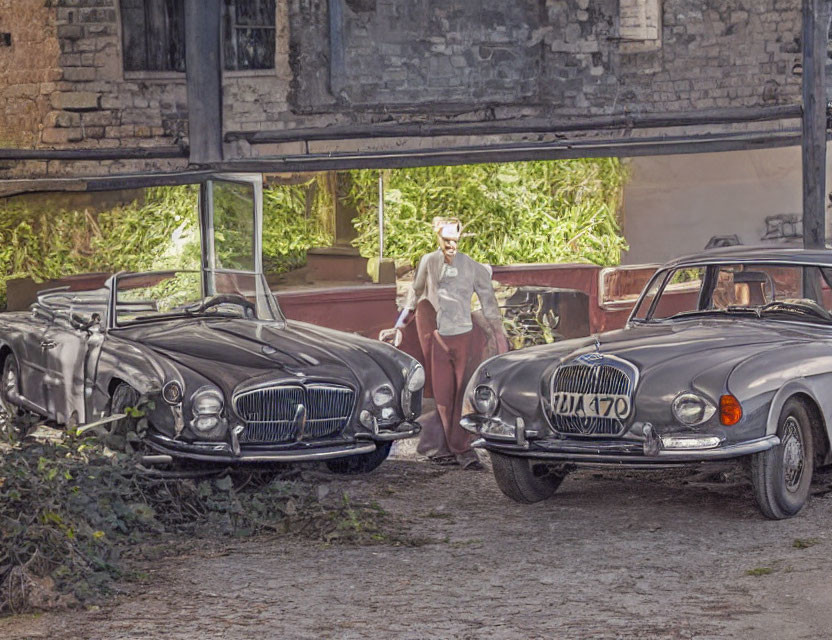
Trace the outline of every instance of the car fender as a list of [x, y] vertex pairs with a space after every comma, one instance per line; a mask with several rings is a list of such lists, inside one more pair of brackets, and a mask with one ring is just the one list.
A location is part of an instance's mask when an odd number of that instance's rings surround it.
[[111, 382], [115, 379], [123, 380], [141, 394], [149, 394], [161, 389], [163, 382], [164, 372], [151, 354], [134, 344], [119, 340], [115, 341], [111, 339], [105, 342], [101, 349], [96, 371], [94, 388], [90, 402], [93, 415], [102, 415], [109, 407]]
[[767, 436], [776, 434], [780, 415], [785, 404], [792, 396], [799, 394], [807, 395], [819, 408], [824, 418], [824, 422], [828, 425], [826, 418], [832, 408], [832, 399], [825, 402], [819, 400], [820, 395], [816, 393], [816, 386], [820, 383], [815, 379], [799, 378], [788, 381], [776, 391], [770, 403], [767, 421]]

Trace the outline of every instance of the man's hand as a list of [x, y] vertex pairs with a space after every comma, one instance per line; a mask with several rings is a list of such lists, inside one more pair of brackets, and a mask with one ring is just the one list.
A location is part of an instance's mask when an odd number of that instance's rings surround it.
[[379, 336], [379, 340], [385, 342], [394, 346], [394, 347], [398, 347], [402, 340], [402, 331], [398, 328], [393, 328], [380, 331]]

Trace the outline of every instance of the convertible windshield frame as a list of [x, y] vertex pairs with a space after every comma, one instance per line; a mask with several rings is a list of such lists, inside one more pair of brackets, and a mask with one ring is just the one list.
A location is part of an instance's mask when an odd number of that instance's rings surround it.
[[199, 270], [174, 270], [142, 272], [120, 272], [111, 277], [107, 285], [109, 291], [108, 310], [108, 328], [113, 329], [161, 321], [169, 321], [175, 319], [233, 318], [246, 320], [275, 322], [282, 326], [285, 322], [285, 318], [275, 296], [271, 291], [262, 273], [236, 270], [216, 270], [216, 275], [241, 276], [254, 279], [253, 304], [254, 313], [250, 317], [245, 314], [235, 315], [189, 311], [185, 308], [176, 312], [153, 312], [145, 316], [132, 319], [119, 321], [118, 314], [127, 303], [118, 301], [119, 293], [130, 289], [120, 289], [119, 285], [123, 280], [145, 278], [159, 278], [159, 284], [180, 274], [192, 274], [200, 284], [201, 297], [191, 303], [197, 304], [215, 296], [228, 295], [239, 295], [248, 299], [242, 292], [211, 292], [206, 295], [204, 281]]
[[[791, 268], [800, 270], [802, 278], [800, 285], [803, 294], [810, 285], [806, 282], [808, 269], [815, 269], [828, 288], [832, 289], [832, 264], [820, 263], [812, 261], [754, 258], [727, 257], [723, 259], [697, 260], [673, 263], [658, 270], [643, 289], [630, 313], [627, 324], [654, 324], [671, 322], [706, 316], [723, 316], [730, 317], [753, 316], [757, 319], [768, 319], [812, 324], [822, 326], [832, 326], [832, 320], [811, 312], [811, 307], [807, 306], [805, 311], [772, 308], [766, 311], [765, 304], [730, 305], [720, 308], [713, 308], [713, 296], [720, 267], [741, 265], [747, 269], [760, 268]], [[676, 273], [687, 269], [703, 269], [703, 275], [696, 308], [678, 312], [664, 318], [656, 318], [655, 314], [662, 298], [666, 294], [668, 286]], [[770, 302], [785, 302], [786, 298]], [[825, 309], [831, 316], [831, 310]], [[652, 294], [653, 300], [647, 299]]]

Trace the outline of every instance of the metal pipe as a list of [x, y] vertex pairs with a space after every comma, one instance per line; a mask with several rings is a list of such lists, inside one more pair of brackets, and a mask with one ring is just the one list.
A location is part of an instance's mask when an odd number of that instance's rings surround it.
[[378, 178], [378, 218], [379, 240], [379, 261], [383, 260], [384, 256], [384, 184], [383, 171], [379, 169]]
[[427, 137], [461, 135], [487, 135], [537, 133], [551, 133], [613, 129], [655, 128], [773, 121], [785, 119], [800, 118], [802, 114], [801, 104], [768, 107], [747, 107], [706, 110], [673, 114], [662, 113], [648, 114], [626, 114], [585, 118], [563, 117], [555, 119], [545, 118], [520, 118], [485, 121], [465, 121], [434, 123], [404, 123], [336, 126], [319, 128], [303, 128], [291, 130], [256, 131], [234, 131], [225, 133], [225, 141], [230, 142], [241, 139], [253, 144], [279, 143], [303, 141], [398, 137]]
[[310, 154], [253, 158], [225, 162], [215, 168], [230, 171], [296, 172], [359, 169], [386, 169], [443, 165], [447, 166], [480, 163], [600, 157], [632, 157], [730, 151], [795, 146], [800, 145], [800, 132], [776, 131], [736, 134], [714, 134], [703, 136], [686, 136], [646, 139], [594, 140], [513, 143], [454, 148], [442, 148], [372, 152]]
[[29, 160], [42, 161], [53, 160], [76, 161], [103, 160], [150, 159], [188, 158], [189, 153], [188, 146], [175, 146], [171, 145], [148, 148], [78, 149], [13, 149], [5, 148], [0, 150], [0, 160], [9, 160], [20, 161]]

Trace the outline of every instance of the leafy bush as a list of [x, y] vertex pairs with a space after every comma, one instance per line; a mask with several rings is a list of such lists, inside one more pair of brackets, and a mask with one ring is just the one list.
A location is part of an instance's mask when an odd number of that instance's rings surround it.
[[[143, 202], [136, 201], [98, 213], [82, 210], [56, 209], [52, 207], [34, 207], [19, 198], [0, 203], [0, 308], [6, 303], [6, 280], [28, 276], [39, 282], [79, 273], [102, 271], [170, 269], [199, 269], [200, 247], [197, 218], [198, 187], [189, 185], [182, 187], [147, 188]], [[314, 179], [300, 185], [268, 187], [264, 192], [263, 259], [267, 271], [281, 272], [304, 265], [306, 250], [311, 246], [328, 246], [332, 240], [322, 224], [319, 209], [328, 206], [325, 190], [313, 190]], [[317, 191], [312, 200], [312, 214], [306, 212], [309, 191]]]
[[319, 188], [318, 179], [315, 178], [303, 184], [286, 186], [276, 185], [264, 189], [263, 253], [264, 268], [266, 272], [279, 273], [303, 266], [306, 260], [306, 252], [309, 248], [319, 246], [329, 246], [332, 242], [332, 234], [327, 231], [323, 222], [323, 211], [332, 206], [327, 190]]
[[137, 463], [138, 457], [111, 451], [100, 440], [67, 436], [56, 441], [9, 443], [0, 438], [0, 615], [94, 601], [109, 590], [114, 578], [130, 576], [131, 559], [145, 554], [171, 556], [180, 545], [192, 545], [195, 538], [225, 542], [228, 536], [249, 537], [263, 532], [295, 535], [332, 544], [412, 543], [400, 526], [374, 505], [351, 501], [334, 491], [330, 500], [322, 502], [314, 482], [304, 481], [298, 469], [231, 470], [216, 466], [165, 471], [146, 470]]
[[29, 276], [41, 281], [78, 273], [102, 271], [137, 270], [172, 267], [198, 268], [199, 250], [196, 217], [196, 189], [191, 187], [147, 189], [144, 203], [137, 201], [96, 214], [77, 210], [32, 209], [23, 201], [15, 200], [0, 204], [0, 304], [5, 304], [7, 279]]
[[[495, 264], [550, 262], [586, 262], [604, 265], [617, 264], [626, 243], [620, 233], [617, 215], [627, 174], [624, 165], [617, 159], [589, 159], [407, 169], [385, 172], [385, 256], [408, 260], [414, 265], [421, 255], [436, 248], [431, 222], [434, 216], [458, 216], [465, 225], [460, 249], [478, 261]], [[360, 235], [355, 243], [364, 256], [378, 255], [378, 172], [374, 170], [352, 171], [352, 186], [349, 196], [360, 215], [353, 221]]]

